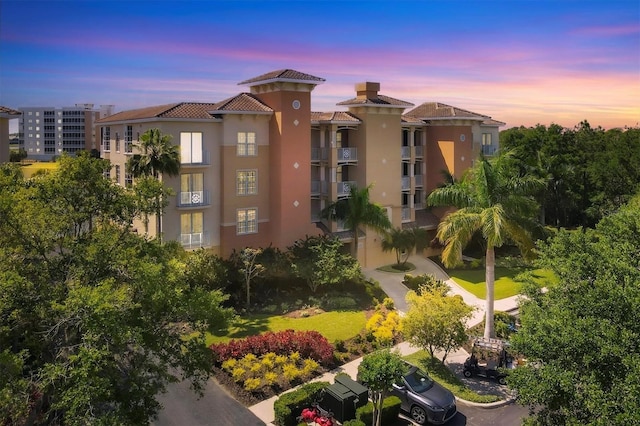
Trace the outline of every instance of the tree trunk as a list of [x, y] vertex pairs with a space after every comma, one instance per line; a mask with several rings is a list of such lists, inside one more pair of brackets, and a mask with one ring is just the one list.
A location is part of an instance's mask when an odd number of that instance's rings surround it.
[[487, 338], [491, 338], [495, 337], [494, 316], [494, 293], [495, 271], [495, 254], [494, 247], [488, 245], [486, 252], [486, 269], [485, 273], [486, 287], [486, 302], [485, 311], [486, 311], [484, 337]]

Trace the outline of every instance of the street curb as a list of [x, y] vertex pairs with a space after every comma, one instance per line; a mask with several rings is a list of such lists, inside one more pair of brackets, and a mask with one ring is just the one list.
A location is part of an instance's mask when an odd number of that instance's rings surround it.
[[510, 404], [516, 401], [516, 397], [510, 397], [506, 399], [490, 403], [479, 403], [465, 400], [456, 396], [455, 400], [469, 406], [487, 409], [492, 409], [502, 407]]

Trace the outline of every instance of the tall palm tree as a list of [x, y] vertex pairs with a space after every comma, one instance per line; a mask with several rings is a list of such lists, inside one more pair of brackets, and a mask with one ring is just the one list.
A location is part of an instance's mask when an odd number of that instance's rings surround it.
[[495, 248], [500, 247], [509, 240], [516, 243], [525, 257], [532, 255], [533, 242], [536, 231], [541, 229], [534, 219], [537, 212], [537, 205], [531, 195], [544, 184], [544, 180], [534, 177], [515, 177], [506, 173], [507, 168], [502, 166], [500, 157], [492, 163], [481, 157], [474, 167], [468, 170], [461, 180], [436, 189], [427, 197], [427, 204], [431, 206], [453, 206], [459, 209], [444, 217], [438, 227], [436, 236], [444, 245], [442, 260], [445, 266], [450, 267], [460, 263], [463, 249], [469, 243], [476, 232], [480, 232], [486, 244], [486, 312], [484, 337], [495, 337], [494, 316]]
[[[180, 158], [178, 146], [171, 144], [171, 135], [163, 135], [159, 129], [150, 129], [140, 136], [140, 141], [138, 145], [139, 152], [130, 157], [126, 165], [127, 171], [135, 178], [143, 176], [152, 177], [157, 180], [161, 180], [161, 176], [178, 176], [180, 169]], [[162, 202], [161, 195], [156, 195], [157, 238], [161, 241], [162, 222]]]
[[372, 185], [360, 189], [353, 185], [350, 189], [350, 193], [348, 198], [338, 200], [325, 207], [321, 213], [322, 217], [327, 219], [344, 221], [345, 226], [353, 233], [353, 237], [351, 253], [357, 260], [358, 256], [358, 235], [360, 226], [370, 227], [376, 231], [383, 232], [392, 227], [384, 208], [377, 204], [370, 201], [370, 196], [369, 192]]

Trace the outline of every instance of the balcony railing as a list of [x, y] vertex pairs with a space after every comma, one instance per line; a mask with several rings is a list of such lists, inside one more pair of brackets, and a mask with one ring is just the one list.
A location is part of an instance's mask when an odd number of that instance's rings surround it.
[[357, 148], [337, 148], [337, 161], [340, 162], [357, 162]]
[[188, 249], [195, 249], [203, 247], [210, 247], [210, 237], [208, 233], [204, 233], [200, 233], [180, 234], [180, 242], [183, 248]]
[[482, 147], [482, 151], [483, 155], [490, 156], [494, 156], [497, 151], [497, 146], [491, 145], [483, 145]]
[[328, 152], [326, 148], [311, 148], [311, 160], [314, 161], [326, 161], [328, 158]]
[[178, 193], [177, 198], [177, 207], [193, 207], [210, 205], [210, 195], [209, 191], [183, 191]]
[[401, 158], [404, 159], [410, 159], [411, 157], [411, 147], [407, 146], [402, 146], [401, 149]]
[[210, 154], [208, 150], [204, 150], [200, 153], [193, 152], [190, 158], [181, 158], [181, 164], [184, 166], [191, 166], [210, 165]]
[[415, 209], [424, 209], [425, 206], [424, 203], [420, 202], [421, 203], [415, 203], [414, 206]]
[[324, 181], [315, 180], [311, 181], [311, 193], [314, 194], [328, 194], [328, 189], [327, 191], [328, 186], [327, 181]]
[[403, 222], [410, 221], [411, 219], [411, 209], [408, 207], [402, 207], [401, 214], [401, 218]]
[[423, 175], [416, 175], [414, 176], [415, 186], [417, 187], [421, 187], [424, 185], [423, 182]]
[[345, 181], [341, 182], [337, 182], [337, 195], [340, 196], [348, 196], [350, 193], [351, 187], [353, 187], [357, 185], [357, 181]]
[[415, 156], [418, 157], [423, 157], [423, 146], [415, 146]]
[[402, 189], [403, 190], [409, 190], [411, 187], [411, 177], [407, 176], [403, 176], [401, 181]]

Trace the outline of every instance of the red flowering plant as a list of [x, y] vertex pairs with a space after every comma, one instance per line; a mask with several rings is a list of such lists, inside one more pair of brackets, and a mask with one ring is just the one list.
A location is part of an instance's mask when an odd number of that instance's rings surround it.
[[302, 421], [308, 424], [314, 424], [318, 426], [336, 426], [332, 418], [328, 416], [321, 414], [320, 410], [316, 407], [302, 409], [301, 415], [297, 420]]

